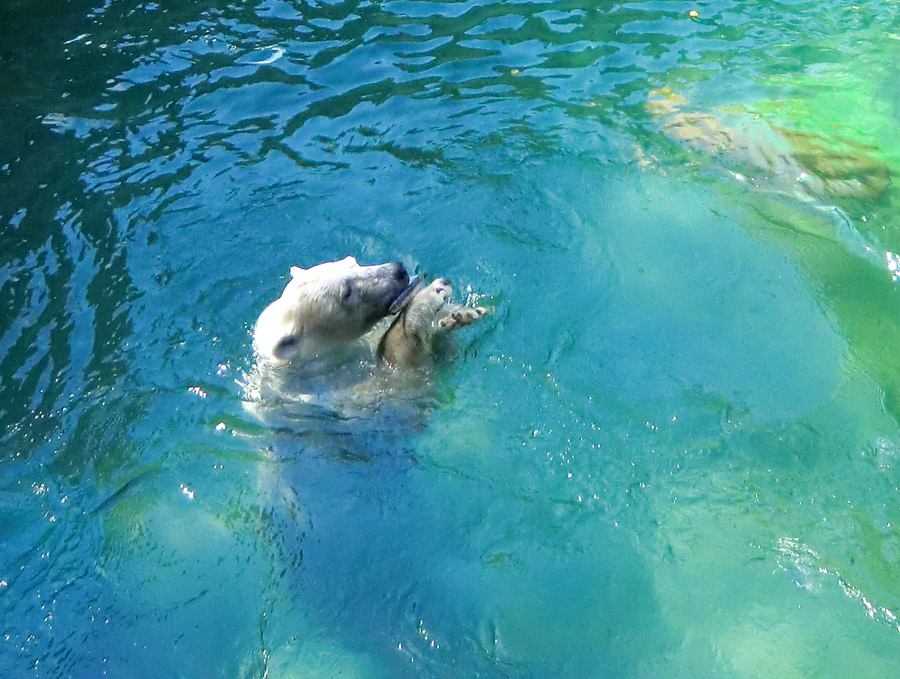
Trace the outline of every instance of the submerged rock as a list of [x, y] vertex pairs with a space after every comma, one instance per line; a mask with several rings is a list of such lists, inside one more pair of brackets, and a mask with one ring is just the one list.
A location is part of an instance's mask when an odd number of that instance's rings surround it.
[[851, 139], [825, 137], [816, 133], [791, 129], [768, 122], [740, 107], [723, 108], [710, 111], [692, 110], [687, 99], [668, 88], [652, 90], [645, 107], [660, 124], [663, 133], [693, 151], [720, 158], [731, 171], [763, 172], [766, 180], [778, 188], [789, 187], [815, 197], [877, 198], [892, 184], [888, 167], [876, 157], [877, 148]]

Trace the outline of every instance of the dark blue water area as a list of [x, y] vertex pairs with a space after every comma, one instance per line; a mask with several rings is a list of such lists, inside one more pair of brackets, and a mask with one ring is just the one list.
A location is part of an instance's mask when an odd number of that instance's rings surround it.
[[[0, 25], [0, 383], [0, 669], [9, 677], [759, 677], [892, 677], [898, 673], [898, 453], [900, 221], [896, 217], [897, 20], [891, 3], [783, 2], [487, 2], [37, 3], [15, 0]], [[287, 282], [289, 268], [348, 256], [367, 264], [399, 260], [413, 273], [449, 277], [458, 301], [487, 306], [487, 318], [455, 335], [422, 389], [402, 382], [352, 406], [253, 402], [252, 324]]]

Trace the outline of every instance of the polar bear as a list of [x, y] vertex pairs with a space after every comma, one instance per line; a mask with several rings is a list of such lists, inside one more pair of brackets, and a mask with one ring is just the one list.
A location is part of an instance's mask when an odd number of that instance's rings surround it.
[[315, 363], [324, 357], [335, 355], [348, 344], [364, 336], [382, 320], [391, 315], [398, 315], [378, 343], [377, 357], [381, 362], [395, 369], [425, 368], [432, 358], [435, 335], [443, 331], [465, 326], [486, 315], [485, 307], [467, 307], [447, 303], [452, 289], [449, 280], [440, 277], [428, 285], [421, 285], [417, 277], [411, 280], [404, 266], [397, 262], [365, 266], [359, 265], [354, 257], [350, 256], [340, 260], [322, 263], [309, 268], [291, 267], [291, 278], [280, 297], [267, 306], [260, 315], [254, 327], [253, 342], [257, 357], [273, 365]]
[[413, 291], [409, 275], [403, 265], [397, 262], [365, 266], [360, 265], [353, 256], [336, 261], [322, 263], [309, 268], [291, 267], [291, 278], [280, 297], [267, 306], [259, 316], [253, 332], [253, 345], [258, 357], [274, 364], [306, 361], [329, 354], [336, 348], [361, 337], [402, 304]]

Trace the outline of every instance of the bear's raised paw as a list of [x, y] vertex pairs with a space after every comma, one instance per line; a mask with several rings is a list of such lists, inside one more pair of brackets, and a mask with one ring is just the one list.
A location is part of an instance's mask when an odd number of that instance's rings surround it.
[[439, 321], [438, 325], [442, 329], [447, 330], [467, 326], [486, 315], [487, 311], [486, 307], [473, 307], [457, 306]]

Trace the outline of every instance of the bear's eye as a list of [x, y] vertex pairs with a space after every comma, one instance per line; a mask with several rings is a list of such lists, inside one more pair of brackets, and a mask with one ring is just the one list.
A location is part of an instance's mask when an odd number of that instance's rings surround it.
[[343, 283], [341, 290], [341, 302], [345, 304], [349, 303], [353, 298], [356, 292], [355, 286], [348, 281], [348, 282]]

